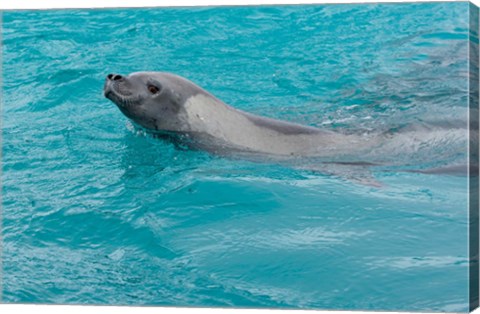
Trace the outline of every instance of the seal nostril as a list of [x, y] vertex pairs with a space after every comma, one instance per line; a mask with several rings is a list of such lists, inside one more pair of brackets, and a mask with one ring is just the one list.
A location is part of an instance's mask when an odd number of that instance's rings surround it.
[[123, 79], [123, 76], [118, 74], [108, 74], [107, 77], [108, 80], [113, 80], [115, 81]]

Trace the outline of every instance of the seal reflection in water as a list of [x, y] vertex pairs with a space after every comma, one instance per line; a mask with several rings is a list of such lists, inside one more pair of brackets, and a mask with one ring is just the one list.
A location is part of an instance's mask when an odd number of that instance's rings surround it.
[[446, 138], [450, 141], [466, 141], [465, 129], [425, 128], [411, 128], [395, 134], [387, 132], [375, 132], [356, 134], [346, 134], [254, 115], [231, 107], [192, 82], [182, 77], [170, 73], [158, 72], [137, 72], [126, 76], [118, 74], [108, 74], [104, 87], [105, 96], [116, 104], [122, 113], [138, 125], [163, 137], [178, 141], [183, 145], [196, 149], [201, 149], [215, 154], [248, 156], [253, 158], [266, 157], [270, 160], [316, 160], [314, 169], [333, 174], [342, 173], [357, 178], [368, 177], [362, 169], [368, 166], [395, 162], [400, 155], [417, 154], [419, 150], [432, 145], [424, 145]]

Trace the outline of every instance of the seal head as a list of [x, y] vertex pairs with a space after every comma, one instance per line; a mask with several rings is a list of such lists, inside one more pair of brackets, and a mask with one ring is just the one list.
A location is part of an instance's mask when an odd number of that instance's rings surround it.
[[104, 86], [104, 95], [118, 106], [122, 113], [137, 124], [149, 130], [173, 131], [177, 132], [188, 131], [183, 105], [188, 98], [204, 91], [194, 84], [178, 76], [169, 73], [155, 72], [138, 72], [125, 76], [118, 74], [111, 74], [107, 75]]

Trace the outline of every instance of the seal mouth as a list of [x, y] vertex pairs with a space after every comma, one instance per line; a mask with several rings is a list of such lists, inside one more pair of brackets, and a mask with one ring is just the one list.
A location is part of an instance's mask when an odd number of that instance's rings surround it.
[[113, 86], [112, 82], [108, 79], [106, 79], [104, 83], [103, 92], [103, 93], [106, 98], [111, 99], [110, 97], [113, 93]]
[[140, 99], [139, 97], [128, 97], [121, 95], [114, 91], [110, 90], [105, 92], [105, 97], [109, 99], [113, 102], [118, 106], [123, 107], [130, 107], [136, 105]]
[[116, 100], [119, 100], [120, 96], [119, 98], [118, 96], [113, 89], [111, 85], [108, 81], [105, 82], [104, 91], [104, 96], [115, 103], [117, 103]]
[[108, 99], [115, 103], [118, 106], [122, 107], [126, 107], [134, 105], [140, 100], [140, 96], [125, 95], [120, 92], [120, 89], [117, 82], [106, 79], [104, 86], [104, 96]]
[[104, 90], [104, 95], [107, 99], [111, 99], [111, 97], [113, 93], [111, 90]]

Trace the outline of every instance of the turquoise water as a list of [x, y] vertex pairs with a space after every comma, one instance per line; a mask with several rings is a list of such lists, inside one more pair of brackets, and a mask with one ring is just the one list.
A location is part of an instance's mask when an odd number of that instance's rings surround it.
[[[189, 78], [230, 105], [260, 115], [331, 129], [349, 131], [387, 129], [424, 121], [459, 121], [467, 125], [467, 93], [468, 3], [375, 4], [268, 7], [26, 11], [3, 12], [2, 212], [3, 222], [3, 303], [127, 304], [383, 310], [468, 311], [467, 177], [375, 170], [374, 177], [385, 186], [381, 189], [357, 184], [333, 176], [271, 164], [216, 157], [200, 151], [180, 150], [170, 144], [137, 132], [115, 106], [101, 95], [105, 75], [145, 70], [173, 72]], [[448, 157], [464, 163], [467, 155], [466, 143], [456, 143], [455, 154], [445, 154], [454, 143], [439, 142], [411, 160], [415, 163], [437, 163]]]

